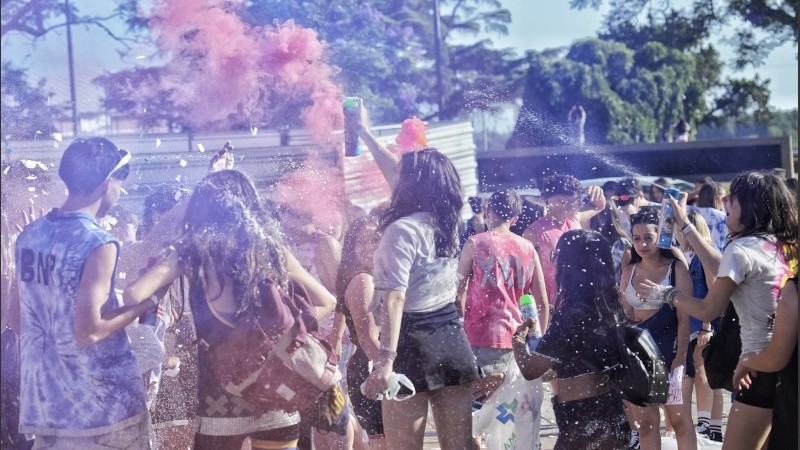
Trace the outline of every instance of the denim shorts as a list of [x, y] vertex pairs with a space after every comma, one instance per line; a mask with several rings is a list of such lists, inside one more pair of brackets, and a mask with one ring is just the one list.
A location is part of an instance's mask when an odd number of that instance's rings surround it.
[[52, 436], [37, 434], [34, 441], [33, 449], [70, 449], [93, 450], [146, 450], [154, 448], [154, 436], [150, 422], [150, 414], [143, 414], [142, 419], [129, 426], [104, 434], [94, 436], [80, 437]]

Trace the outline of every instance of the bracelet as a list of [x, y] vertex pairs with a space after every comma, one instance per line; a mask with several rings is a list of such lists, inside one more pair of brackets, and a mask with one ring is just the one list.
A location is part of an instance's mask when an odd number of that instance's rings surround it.
[[386, 348], [382, 348], [380, 349], [379, 350], [379, 356], [386, 359], [391, 360], [395, 360], [397, 356], [397, 352]]
[[702, 329], [697, 332], [699, 333], [712, 333], [712, 330], [708, 330]]
[[696, 229], [696, 228], [691, 222], [687, 222], [681, 229], [681, 233], [682, 232], [684, 236], [688, 236], [688, 235], [691, 231]]
[[674, 304], [674, 300], [676, 295], [678, 291], [678, 289], [674, 287], [669, 287], [669, 288], [665, 290], [663, 294], [662, 299], [666, 304], [670, 305], [673, 309], [675, 308]]

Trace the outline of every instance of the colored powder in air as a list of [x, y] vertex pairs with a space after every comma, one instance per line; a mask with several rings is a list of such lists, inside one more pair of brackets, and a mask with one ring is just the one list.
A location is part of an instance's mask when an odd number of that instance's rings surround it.
[[428, 130], [426, 125], [418, 118], [415, 115], [414, 117], [407, 119], [402, 123], [400, 131], [395, 140], [398, 149], [403, 153], [410, 151], [418, 150], [424, 148], [428, 145], [426, 135]]
[[157, 44], [162, 53], [170, 55], [166, 76], [161, 81], [160, 88], [172, 90], [171, 99], [176, 105], [189, 111], [188, 119], [192, 126], [220, 127], [244, 120], [257, 126], [267, 122], [288, 104], [300, 105], [300, 118], [317, 141], [326, 142], [331, 132], [342, 127], [341, 90], [332, 80], [338, 69], [325, 62], [325, 44], [319, 40], [315, 31], [298, 26], [292, 21], [268, 27], [252, 27], [242, 22], [233, 9], [242, 5], [229, 2], [216, 3], [205, 0], [166, 0], [156, 5], [150, 24], [157, 36]]
[[313, 223], [319, 230], [325, 230], [340, 223], [341, 217], [341, 212], [346, 201], [342, 173], [323, 158], [312, 154], [308, 158], [299, 169], [284, 176], [276, 185], [273, 199], [277, 202], [288, 206], [295, 210], [309, 214], [312, 218]]

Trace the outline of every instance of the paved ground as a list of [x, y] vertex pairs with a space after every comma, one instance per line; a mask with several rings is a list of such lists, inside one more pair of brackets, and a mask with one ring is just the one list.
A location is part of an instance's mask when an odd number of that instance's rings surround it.
[[[558, 432], [552, 407], [550, 400], [552, 396], [552, 391], [549, 383], [544, 383], [545, 394], [541, 412], [542, 418], [540, 435], [542, 450], [552, 450], [555, 444]], [[429, 420], [427, 425], [424, 449], [431, 450], [439, 450], [439, 446], [432, 418], [432, 414], [429, 412]], [[724, 405], [723, 410], [725, 413], [723, 416], [723, 433], [727, 424], [727, 413], [730, 408], [730, 394], [723, 390]], [[666, 450], [677, 449], [674, 439], [665, 436], [662, 440], [662, 450]], [[721, 445], [704, 440], [698, 440], [698, 449], [712, 449], [721, 448]], [[696, 412], [693, 406], [693, 416], [696, 420]], [[662, 426], [662, 434], [665, 431]]]

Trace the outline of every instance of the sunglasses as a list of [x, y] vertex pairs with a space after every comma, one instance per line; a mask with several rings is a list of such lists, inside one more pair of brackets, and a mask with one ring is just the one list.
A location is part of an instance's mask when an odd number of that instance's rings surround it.
[[618, 195], [612, 196], [612, 199], [615, 201], [627, 201], [631, 199], [632, 197], [631, 195], [625, 194], [621, 194], [623, 195]]
[[109, 173], [103, 182], [108, 182], [115, 172], [121, 169], [131, 161], [131, 155], [128, 151], [120, 149], [121, 158], [117, 164]]

